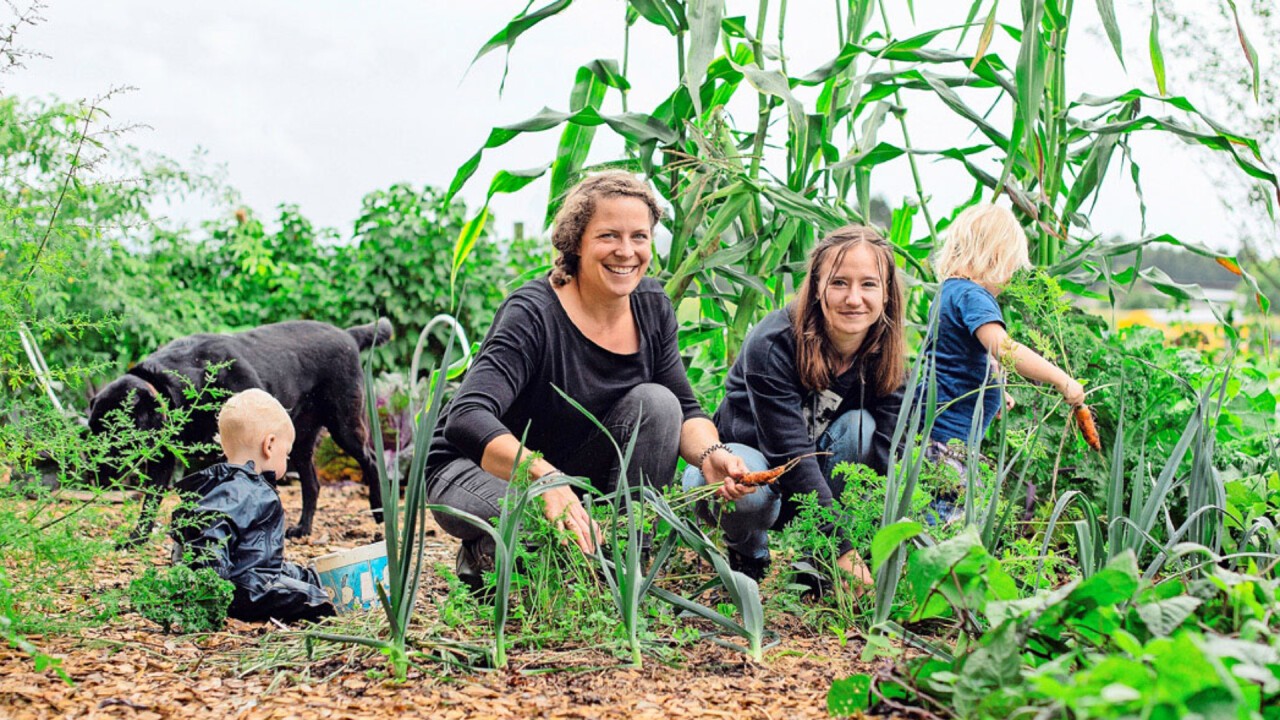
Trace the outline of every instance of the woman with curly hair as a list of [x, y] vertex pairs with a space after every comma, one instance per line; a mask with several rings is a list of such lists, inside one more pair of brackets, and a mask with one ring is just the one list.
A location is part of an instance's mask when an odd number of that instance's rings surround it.
[[[652, 254], [652, 233], [663, 213], [646, 183], [623, 171], [589, 176], [569, 192], [555, 220], [552, 241], [557, 253], [553, 272], [514, 291], [502, 304], [473, 364], [445, 414], [428, 459], [428, 499], [485, 518], [497, 517], [524, 434], [526, 449], [542, 454], [529, 470], [534, 481], [562, 473], [586, 478], [606, 493], [617, 482], [618, 460], [612, 442], [624, 446], [638, 433], [627, 482], [661, 487], [673, 481], [678, 455], [701, 468], [713, 482], [746, 472], [740, 458], [714, 451], [721, 446], [717, 429], [697, 404], [679, 356], [675, 312], [660, 283], [645, 276]], [[546, 517], [570, 533], [584, 552], [593, 551], [598, 531], [572, 487], [561, 486], [544, 493]], [[459, 576], [474, 587], [493, 554], [490, 536], [450, 515], [435, 514], [441, 528], [463, 541], [458, 560]], [[560, 395], [557, 388], [573, 398], [609, 428], [608, 437]]]

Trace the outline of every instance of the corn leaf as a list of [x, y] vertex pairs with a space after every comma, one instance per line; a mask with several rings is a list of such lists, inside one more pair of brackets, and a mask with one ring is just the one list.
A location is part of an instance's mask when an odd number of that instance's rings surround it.
[[957, 48], [962, 45], [969, 29], [973, 24], [982, 4], [982, 0], [973, 0], [967, 13], [965, 21], [962, 27], [961, 33], [957, 44]]
[[594, 107], [585, 107], [575, 112], [561, 112], [546, 108], [532, 117], [515, 124], [493, 128], [483, 147], [459, 167], [442, 201], [446, 206], [477, 170], [484, 150], [498, 148], [523, 133], [545, 131], [566, 123], [587, 126], [596, 126], [605, 124], [627, 140], [637, 144], [653, 142], [671, 143], [677, 138], [676, 133], [665, 124], [651, 116], [637, 113], [625, 113], [618, 115], [601, 115]]
[[1227, 0], [1232, 12], [1236, 30], [1244, 55], [1252, 70], [1252, 88], [1256, 102], [1259, 96], [1260, 78], [1260, 65], [1258, 55], [1255, 49], [1245, 33], [1240, 20], [1236, 0]]
[[[568, 123], [563, 129], [555, 160], [551, 167], [551, 180], [545, 221], [544, 226], [549, 225], [559, 199], [577, 179], [591, 147], [595, 132], [595, 126]], [[624, 90], [630, 87], [619, 73], [616, 62], [609, 60], [597, 60], [578, 69], [570, 100], [570, 112], [576, 112], [588, 107], [599, 111], [608, 88], [613, 87]]]
[[791, 92], [788, 78], [778, 71], [767, 71], [748, 65], [740, 65], [733, 63], [733, 68], [744, 75], [748, 83], [760, 93], [782, 99], [788, 108], [793, 130], [799, 138], [793, 147], [805, 148], [808, 125], [804, 107]]
[[983, 58], [993, 38], [998, 0], [996, 0], [992, 5], [990, 12], [984, 24], [983, 29], [979, 37], [978, 45], [973, 58], [969, 65], [970, 71], [973, 71], [979, 64]]
[[674, 36], [682, 30], [686, 29], [685, 20], [682, 16], [674, 13], [665, 0], [628, 0], [628, 4], [642, 17], [654, 24], [665, 28]]
[[1023, 31], [1015, 73], [1015, 82], [1017, 89], [1017, 105], [1016, 114], [1021, 118], [1028, 147], [1034, 145], [1035, 131], [1044, 94], [1046, 62], [1046, 54], [1042, 36], [1042, 22], [1044, 14], [1044, 0], [1022, 0]]
[[724, 0], [701, 0], [691, 4], [689, 10], [690, 35], [683, 81], [687, 89], [696, 111], [700, 116], [703, 111], [701, 100], [701, 88], [709, 66], [716, 53], [724, 10]]
[[1155, 0], [1152, 0], [1152, 7], [1149, 40], [1149, 53], [1159, 95], [1167, 95], [1165, 67], [1164, 58], [1159, 39], [1159, 17], [1156, 9]]
[[1105, 31], [1118, 59], [1123, 67], [1125, 63], [1123, 54], [1122, 39], [1115, 12], [1114, 0], [1096, 0], [1097, 7], [1104, 26]]
[[509, 51], [519, 36], [544, 20], [555, 15], [568, 8], [573, 0], [556, 0], [531, 13], [522, 13], [511, 20], [502, 30], [497, 33], [481, 48], [473, 59], [471, 65], [488, 53], [500, 47], [506, 47]]

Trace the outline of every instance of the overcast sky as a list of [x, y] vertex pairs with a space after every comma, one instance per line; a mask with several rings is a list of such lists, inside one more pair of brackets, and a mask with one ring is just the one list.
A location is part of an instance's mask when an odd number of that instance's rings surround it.
[[[5, 94], [52, 95], [65, 99], [92, 97], [121, 84], [138, 88], [110, 103], [114, 121], [149, 125], [129, 137], [132, 144], [182, 160], [203, 147], [211, 162], [225, 165], [228, 181], [259, 214], [270, 218], [277, 203], [294, 202], [315, 222], [349, 234], [363, 194], [398, 181], [446, 186], [459, 165], [484, 142], [491, 126], [523, 120], [545, 106], [566, 109], [575, 68], [595, 58], [621, 57], [623, 0], [582, 0], [523, 36], [512, 53], [505, 94], [498, 96], [504, 54], [495, 51], [467, 70], [475, 51], [525, 4], [519, 0], [438, 0], [359, 2], [352, 0], [225, 0], [217, 3], [161, 2], [157, 0], [50, 0], [43, 25], [23, 31], [20, 44], [48, 55], [3, 78]], [[1150, 232], [1172, 232], [1185, 239], [1223, 247], [1224, 214], [1198, 169], [1209, 151], [1184, 148], [1173, 138], [1147, 132], [1133, 143], [1144, 172]], [[1101, 36], [1094, 3], [1077, 3], [1070, 53], [1069, 94], [1105, 94], [1153, 85], [1146, 50], [1146, 17], [1121, 14], [1129, 56], [1127, 75]], [[631, 108], [649, 109], [674, 86], [675, 66], [670, 35], [642, 21], [632, 33]], [[785, 46], [793, 74], [814, 69], [837, 52], [831, 2], [791, 0]], [[474, 209], [496, 169], [533, 167], [553, 159], [558, 132], [524, 136], [489, 154], [463, 195]], [[911, 136], [916, 147], [935, 148], [972, 144], [966, 125], [928, 98], [908, 102]], [[1138, 236], [1137, 200], [1128, 181], [1114, 175], [1093, 217], [1096, 231]], [[973, 183], [957, 168], [925, 163], [925, 183], [940, 213], [969, 196]], [[493, 204], [503, 233], [516, 221], [541, 222], [547, 186], [541, 183]], [[875, 190], [895, 205], [914, 193], [904, 159], [875, 172]], [[920, 29], [960, 21], [968, 4], [950, 0], [915, 0]], [[602, 127], [592, 161], [614, 158], [621, 145]], [[892, 17], [898, 37], [913, 33], [904, 8]], [[729, 15], [754, 15], [755, 3], [729, 2]], [[1018, 3], [1003, 3], [1002, 19], [1017, 23]], [[1172, 77], [1171, 84], [1194, 100], [1198, 89], [1183, 87]], [[1017, 51], [1007, 44], [995, 47], [1012, 62]], [[898, 133], [890, 128], [881, 139], [898, 143]], [[975, 31], [965, 40], [969, 52], [978, 39]]]

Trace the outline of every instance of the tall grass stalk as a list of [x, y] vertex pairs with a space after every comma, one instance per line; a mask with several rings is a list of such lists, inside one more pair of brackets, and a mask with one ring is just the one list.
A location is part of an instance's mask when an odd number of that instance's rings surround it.
[[506, 629], [510, 614], [510, 596], [513, 579], [516, 573], [515, 563], [518, 544], [521, 540], [524, 519], [535, 499], [553, 489], [569, 486], [586, 489], [590, 487], [583, 479], [559, 475], [550, 480], [529, 483], [527, 474], [529, 457], [524, 455], [524, 438], [521, 437], [521, 451], [518, 455], [509, 481], [514, 489], [504, 498], [496, 527], [489, 520], [445, 505], [429, 504], [425, 506], [428, 510], [461, 519], [489, 536], [495, 543], [495, 582], [492, 617], [494, 640], [491, 654], [493, 667], [504, 668], [508, 666]]
[[[401, 503], [400, 474], [387, 469], [374, 388], [371, 354], [364, 366], [365, 405], [383, 500], [382, 519], [386, 546], [389, 587], [375, 581], [376, 590], [389, 627], [389, 639], [315, 632], [308, 634], [313, 638], [330, 641], [355, 643], [377, 648], [387, 655], [397, 678], [405, 678], [409, 662], [406, 641], [421, 582], [426, 523], [423, 517], [426, 493], [426, 461], [430, 445], [442, 409], [445, 381], [436, 381], [428, 406], [419, 410], [412, 425], [414, 449]], [[448, 362], [454, 344], [454, 336], [451, 332], [443, 361]]]

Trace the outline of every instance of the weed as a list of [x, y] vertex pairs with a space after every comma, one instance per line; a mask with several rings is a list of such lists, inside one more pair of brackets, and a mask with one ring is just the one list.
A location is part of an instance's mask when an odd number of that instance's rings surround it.
[[188, 633], [215, 631], [222, 628], [234, 591], [234, 585], [218, 576], [212, 568], [194, 570], [184, 564], [175, 564], [159, 570], [154, 567], [148, 568], [143, 575], [130, 583], [128, 594], [134, 610], [144, 617], [160, 625], [166, 634], [177, 627]]

